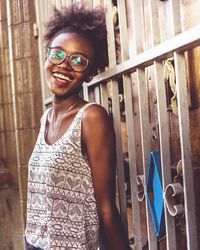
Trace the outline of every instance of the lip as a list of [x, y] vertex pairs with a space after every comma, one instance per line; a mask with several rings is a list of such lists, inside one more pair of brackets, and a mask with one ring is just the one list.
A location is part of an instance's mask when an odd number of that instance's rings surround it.
[[64, 87], [68, 86], [71, 82], [67, 81], [62, 81], [52, 75], [53, 80], [52, 78], [54, 84], [59, 87]]
[[[65, 87], [69, 85], [74, 79], [74, 77], [72, 75], [65, 71], [56, 69], [54, 70], [52, 70], [51, 75], [51, 77], [53, 78], [53, 82], [56, 83], [54, 84], [60, 87]], [[68, 77], [71, 80], [62, 80], [57, 77], [54, 76], [53, 73], [59, 73], [64, 75]]]

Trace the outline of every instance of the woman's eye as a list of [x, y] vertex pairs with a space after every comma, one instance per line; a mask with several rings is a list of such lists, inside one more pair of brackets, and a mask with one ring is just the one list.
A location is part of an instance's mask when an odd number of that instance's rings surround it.
[[82, 62], [81, 57], [76, 57], [78, 58], [73, 58], [72, 61], [73, 64], [81, 64]]
[[51, 56], [55, 59], [60, 59], [64, 58], [65, 55], [64, 52], [59, 52], [61, 53], [52, 53], [52, 55]]

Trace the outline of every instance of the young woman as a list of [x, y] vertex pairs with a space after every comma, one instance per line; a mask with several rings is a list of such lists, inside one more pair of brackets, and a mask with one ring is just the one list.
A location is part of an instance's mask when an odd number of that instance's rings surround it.
[[62, 8], [62, 12], [54, 8], [54, 16], [48, 23], [45, 37], [47, 48], [47, 56], [45, 65], [46, 79], [53, 98], [52, 108], [46, 110], [41, 119], [41, 129], [33, 152], [29, 162], [27, 216], [27, 222], [25, 234], [28, 249], [93, 250], [99, 249], [99, 227], [101, 230], [106, 250], [129, 250], [128, 241], [120, 220], [119, 214], [115, 204], [115, 143], [113, 127], [108, 115], [104, 108], [99, 105], [85, 102], [79, 95], [83, 82], [92, 80], [98, 68], [104, 67], [107, 63], [107, 54], [106, 31], [104, 13], [101, 9], [91, 10], [73, 5], [69, 8]]

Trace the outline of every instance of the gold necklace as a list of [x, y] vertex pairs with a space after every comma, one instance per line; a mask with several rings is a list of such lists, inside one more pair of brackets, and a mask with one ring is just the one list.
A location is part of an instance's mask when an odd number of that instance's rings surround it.
[[[53, 143], [55, 143], [56, 138], [60, 129], [61, 124], [63, 120], [64, 116], [65, 115], [69, 112], [77, 105], [79, 97], [78, 97], [74, 103], [66, 110], [65, 110], [61, 116], [58, 120], [58, 128], [57, 128], [55, 133], [54, 134], [53, 139]], [[47, 137], [47, 132], [46, 135]], [[49, 132], [49, 129], [48, 130]]]

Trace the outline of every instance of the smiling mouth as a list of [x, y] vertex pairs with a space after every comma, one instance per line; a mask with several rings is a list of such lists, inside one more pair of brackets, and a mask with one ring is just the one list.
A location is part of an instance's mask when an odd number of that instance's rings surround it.
[[52, 75], [60, 81], [64, 83], [65, 82], [70, 82], [74, 79], [70, 76], [62, 73], [57, 72], [53, 72]]

